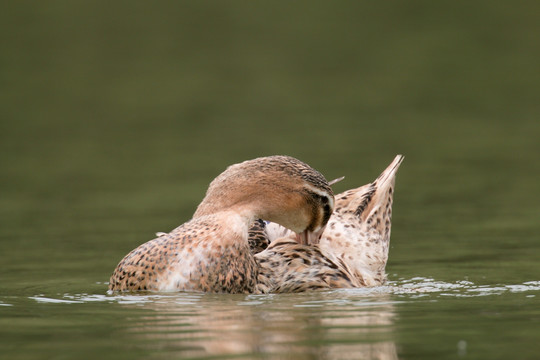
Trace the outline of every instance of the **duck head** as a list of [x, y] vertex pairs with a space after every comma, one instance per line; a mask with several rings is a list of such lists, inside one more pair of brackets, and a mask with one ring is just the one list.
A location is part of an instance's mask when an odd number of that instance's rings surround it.
[[321, 173], [299, 160], [288, 156], [269, 156], [246, 161], [229, 167], [210, 183], [205, 197], [194, 214], [194, 218], [223, 211], [234, 211], [243, 217], [250, 223], [259, 218], [277, 223], [295, 232], [300, 243], [307, 244], [313, 244], [317, 243], [334, 209], [334, 195], [328, 182]]

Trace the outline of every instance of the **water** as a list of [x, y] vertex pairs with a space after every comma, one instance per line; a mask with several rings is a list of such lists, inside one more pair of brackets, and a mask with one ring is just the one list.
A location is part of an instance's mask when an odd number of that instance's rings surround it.
[[[10, 358], [33, 357], [37, 352], [45, 358], [76, 358], [80, 356], [91, 358], [112, 352], [121, 358], [250, 358], [293, 359], [301, 358], [346, 359], [370, 358], [378, 359], [419, 358], [507, 358], [520, 346], [520, 357], [533, 359], [537, 349], [525, 346], [535, 342], [538, 337], [539, 314], [536, 297], [540, 292], [540, 281], [512, 285], [480, 286], [465, 280], [449, 283], [421, 277], [388, 282], [387, 286], [365, 289], [347, 289], [299, 294], [247, 295], [222, 295], [191, 293], [169, 294], [107, 295], [98, 293], [39, 295], [26, 298], [3, 297], [2, 306], [25, 309], [24, 314], [9, 319], [9, 331], [3, 330], [4, 352]], [[508, 342], [515, 343], [515, 347], [508, 347]], [[23, 334], [26, 341], [19, 341]]]
[[[149, 358], [374, 359], [477, 359], [536, 358], [540, 327], [539, 217], [540, 141], [539, 74], [539, 5], [490, 1], [464, 5], [416, 2], [390, 5], [354, 3], [332, 4], [284, 3], [279, 7], [267, 4], [165, 2], [155, 5], [89, 2], [33, 4], [18, 0], [0, 11], [2, 50], [0, 70], [0, 354], [9, 359]], [[107, 295], [107, 280], [121, 257], [158, 231], [167, 231], [189, 219], [211, 179], [230, 164], [263, 155], [288, 154], [308, 162], [331, 179], [346, 176], [334, 189], [339, 192], [372, 181], [399, 152], [406, 156], [397, 177], [387, 286], [281, 295], [148, 294]]]

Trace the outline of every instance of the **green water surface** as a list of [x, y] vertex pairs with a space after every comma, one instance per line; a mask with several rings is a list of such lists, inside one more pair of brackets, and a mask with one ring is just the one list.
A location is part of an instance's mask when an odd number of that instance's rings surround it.
[[[187, 2], [20, 1], [3, 4], [0, 13], [0, 353], [1, 359], [478, 359], [539, 359], [540, 319], [540, 139], [540, 3], [518, 1], [440, 2]], [[346, 176], [334, 189], [338, 192], [372, 181], [398, 153], [406, 155], [396, 183], [388, 284], [384, 287], [276, 295], [152, 294], [107, 295], [107, 280], [122, 256], [160, 231], [168, 231], [189, 219], [210, 181], [230, 164], [269, 154], [290, 154], [314, 166], [330, 179]]]

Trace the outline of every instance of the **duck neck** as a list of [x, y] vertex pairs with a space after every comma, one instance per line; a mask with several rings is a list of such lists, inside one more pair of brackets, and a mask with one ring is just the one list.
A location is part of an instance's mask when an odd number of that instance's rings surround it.
[[260, 195], [248, 188], [242, 190], [231, 187], [227, 189], [220, 188], [213, 191], [209, 191], [203, 200], [199, 205], [193, 216], [194, 218], [226, 211], [232, 211], [247, 219], [247, 220], [254, 221], [262, 215], [260, 213], [263, 208], [260, 204], [265, 202], [261, 202]]
[[194, 214], [193, 218], [224, 212], [233, 212], [242, 217], [249, 225], [258, 218], [277, 223], [296, 232], [304, 231], [309, 221], [310, 214], [304, 205], [304, 198], [297, 192], [286, 192], [280, 187], [271, 184], [267, 185], [262, 192], [260, 184], [254, 183], [238, 186], [232, 183], [228, 183], [227, 186], [211, 184], [208, 192]]

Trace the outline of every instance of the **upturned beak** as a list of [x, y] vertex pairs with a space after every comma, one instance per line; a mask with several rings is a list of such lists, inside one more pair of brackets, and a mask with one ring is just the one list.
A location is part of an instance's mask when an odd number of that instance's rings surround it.
[[311, 231], [307, 230], [304, 231], [296, 234], [296, 239], [299, 244], [306, 245], [314, 245], [318, 244], [326, 226], [323, 226], [323, 227], [315, 231]]

